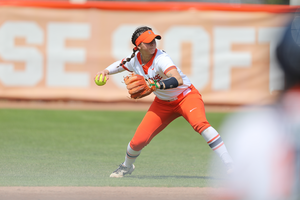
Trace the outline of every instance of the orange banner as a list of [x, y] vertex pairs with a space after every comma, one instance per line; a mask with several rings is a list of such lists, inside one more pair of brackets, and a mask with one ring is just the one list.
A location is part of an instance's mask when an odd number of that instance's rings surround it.
[[[122, 79], [126, 72], [110, 76], [110, 79], [105, 86], [98, 86], [94, 83], [93, 78], [97, 71], [103, 70], [110, 64], [127, 56], [132, 53], [131, 36], [137, 26], [147, 25], [153, 28], [154, 32], [162, 36], [162, 40], [158, 42], [158, 48], [166, 51], [177, 65], [187, 75], [198, 90], [202, 93], [205, 104], [244, 104], [269, 102], [273, 97], [272, 93], [283, 88], [283, 81], [274, 52], [278, 40], [281, 36], [284, 27], [294, 14], [286, 11], [294, 12], [295, 7], [283, 6], [242, 6], [238, 8], [231, 5], [218, 4], [184, 3], [162, 3], [160, 8], [159, 3], [135, 3], [135, 7], [129, 8], [133, 3], [117, 3], [97, 2], [77, 5], [64, 2], [46, 3], [19, 2], [13, 4], [1, 2], [0, 7], [0, 98], [29, 99], [61, 99], [95, 101], [128, 101], [128, 94]], [[154, 96], [150, 96], [138, 101], [151, 101]]]

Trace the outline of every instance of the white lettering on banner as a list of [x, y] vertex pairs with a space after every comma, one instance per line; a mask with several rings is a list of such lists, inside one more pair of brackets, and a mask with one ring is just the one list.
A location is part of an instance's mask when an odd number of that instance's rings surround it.
[[[133, 46], [131, 43], [131, 38], [134, 31], [139, 25], [121, 25], [113, 32], [112, 37], [112, 53], [113, 57], [117, 60], [121, 60], [126, 57], [125, 56], [129, 55], [134, 51], [132, 50]], [[119, 88], [126, 88], [124, 83], [122, 83], [123, 78], [124, 74], [122, 73], [117, 73], [119, 74], [115, 74], [111, 77], [114, 82]]]
[[276, 47], [278, 44], [280, 37], [282, 37], [284, 30], [284, 28], [260, 28], [258, 34], [258, 41], [261, 43], [270, 43], [270, 49], [269, 56], [270, 54], [269, 77], [270, 77], [269, 82], [269, 89], [271, 93], [274, 91], [278, 90], [282, 90], [284, 87], [284, 76], [282, 71], [279, 66], [279, 64], [276, 57]]
[[33, 47], [15, 46], [15, 38], [19, 37], [21, 38], [25, 38], [27, 43], [30, 44], [39, 45], [43, 43], [43, 31], [36, 23], [32, 22], [18, 21], [19, 22], [6, 21], [0, 28], [0, 55], [2, 60], [6, 61], [25, 62], [25, 69], [23, 70], [16, 71], [13, 64], [5, 63], [0, 63], [0, 80], [4, 85], [9, 86], [33, 86], [43, 79], [43, 56], [37, 49]]
[[65, 43], [66, 39], [88, 39], [90, 35], [90, 25], [83, 23], [62, 23], [50, 22], [48, 25], [47, 53], [48, 57], [47, 64], [47, 73], [46, 82], [47, 86], [56, 87], [88, 87], [90, 82], [89, 79], [89, 74], [86, 72], [66, 72], [64, 67], [65, 63], [76, 63], [80, 64], [85, 62], [86, 54], [85, 49], [75, 48], [66, 48]]
[[132, 50], [133, 46], [131, 42], [131, 39], [133, 32], [139, 25], [121, 25], [113, 32], [112, 37], [112, 53], [113, 57], [119, 60], [120, 59], [122, 59], [133, 52]]
[[192, 42], [191, 70], [191, 74], [187, 74], [189, 78], [196, 88], [201, 89], [205, 87], [209, 80], [209, 60], [210, 46], [209, 41], [210, 43], [210, 38], [207, 32], [203, 28], [194, 26], [174, 26], [168, 30], [165, 34], [164, 44], [164, 48], [171, 57], [176, 65], [180, 68], [181, 61], [183, 53], [181, 51], [181, 46], [182, 42]]
[[245, 27], [234, 28], [228, 27], [216, 27], [214, 30], [214, 55], [213, 82], [212, 86], [214, 90], [230, 90], [231, 72], [231, 68], [236, 67], [248, 67], [251, 63], [251, 53], [231, 52], [231, 45], [234, 43], [255, 43], [255, 28]]
[[[230, 90], [231, 82], [231, 72], [232, 68], [243, 68], [250, 67], [252, 59], [252, 56], [250, 52], [235, 52], [231, 51], [232, 44], [255, 44], [256, 36], [256, 31], [254, 27], [214, 27], [213, 38], [214, 49], [213, 56], [214, 65], [213, 67], [212, 86], [213, 90]], [[210, 36], [202, 27], [192, 26], [173, 26], [165, 32], [164, 36], [163, 45], [164, 48], [174, 61], [176, 65], [180, 68], [181, 61], [183, 53], [179, 51], [181, 50], [180, 46], [182, 42], [192, 42], [192, 67], [192, 73], [187, 75], [189, 78], [196, 87], [201, 90], [208, 84], [210, 75], [209, 73], [210, 69]], [[270, 91], [279, 90], [283, 88], [282, 77], [282, 73], [278, 67], [278, 64], [275, 58], [275, 47], [282, 32], [283, 28], [260, 28], [258, 31], [258, 41], [261, 43], [266, 42], [270, 42]], [[130, 38], [137, 25], [122, 25], [113, 33], [112, 42], [112, 53], [115, 59], [120, 60], [124, 58], [124, 55], [130, 55], [132, 52], [130, 40], [125, 38]], [[124, 88], [124, 84], [119, 81], [122, 79], [123, 74], [118, 74], [113, 76], [115, 84], [121, 88]]]

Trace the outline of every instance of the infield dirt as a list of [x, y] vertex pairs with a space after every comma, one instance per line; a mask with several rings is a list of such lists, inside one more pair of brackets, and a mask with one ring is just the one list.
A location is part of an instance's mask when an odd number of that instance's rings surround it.
[[208, 200], [213, 199], [212, 197], [219, 189], [208, 188], [174, 187], [169, 188], [153, 187], [0, 187], [0, 192], [1, 200]]

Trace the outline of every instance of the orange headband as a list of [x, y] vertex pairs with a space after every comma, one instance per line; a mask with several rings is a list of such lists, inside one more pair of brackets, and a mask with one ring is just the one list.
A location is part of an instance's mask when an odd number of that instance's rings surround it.
[[144, 42], [145, 43], [149, 43], [154, 39], [159, 39], [160, 41], [161, 37], [162, 36], [154, 34], [152, 30], [148, 30], [146, 31], [139, 36], [136, 40], [135, 44], [137, 47], [140, 43]]

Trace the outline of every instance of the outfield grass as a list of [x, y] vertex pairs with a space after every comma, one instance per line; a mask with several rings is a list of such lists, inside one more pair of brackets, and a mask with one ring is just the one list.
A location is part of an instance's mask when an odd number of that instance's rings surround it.
[[[110, 173], [117, 168], [120, 163], [124, 161], [126, 148], [145, 113], [144, 111], [100, 111], [42, 110], [10, 109], [0, 109], [0, 186], [152, 186], [163, 187], [205, 187], [212, 178], [208, 171], [210, 159], [214, 155], [202, 137], [197, 134], [187, 122], [182, 118], [177, 119], [158, 135], [153, 140], [148, 146], [144, 148], [140, 156], [135, 163], [136, 169], [132, 175], [119, 179], [109, 178]], [[228, 113], [207, 113], [207, 119], [217, 130]]]

